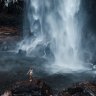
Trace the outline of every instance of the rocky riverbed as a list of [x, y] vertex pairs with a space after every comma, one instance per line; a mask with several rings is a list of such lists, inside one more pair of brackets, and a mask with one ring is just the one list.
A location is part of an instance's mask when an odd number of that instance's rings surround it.
[[12, 85], [13, 86], [8, 89], [6, 89], [8, 90], [3, 93], [5, 94], [10, 94], [7, 96], [30, 96], [28, 95], [33, 96], [52, 96], [53, 95], [52, 90], [46, 83], [41, 80], [34, 78], [33, 78], [31, 82], [29, 80], [16, 82], [16, 84]]
[[73, 85], [70, 86], [72, 87], [62, 89], [62, 90], [60, 93], [59, 90], [52, 90], [51, 87], [50, 87], [42, 80], [35, 78], [33, 78], [32, 81], [28, 81], [30, 80], [16, 82], [15, 84], [11, 85], [11, 87], [7, 88], [4, 92], [3, 91], [1, 96], [96, 96], [96, 82], [86, 82], [88, 81], [73, 84]]

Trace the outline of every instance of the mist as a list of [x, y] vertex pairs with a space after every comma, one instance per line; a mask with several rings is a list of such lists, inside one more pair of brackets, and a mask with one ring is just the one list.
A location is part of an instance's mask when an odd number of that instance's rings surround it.
[[[86, 42], [90, 42], [90, 40], [84, 40], [85, 37], [84, 36], [85, 32], [84, 31], [86, 22], [88, 21], [86, 20], [87, 14], [85, 9], [84, 11], [83, 2], [82, 0], [66, 0], [59, 0], [61, 1], [55, 0], [45, 0], [47, 1], [42, 0], [42, 2], [39, 2], [39, 0], [32, 1], [30, 0], [28, 1], [26, 1], [26, 8], [24, 24], [24, 30], [23, 34], [24, 38], [19, 44], [19, 49], [26, 51], [26, 55], [30, 57], [39, 57], [47, 59], [49, 62], [49, 63], [44, 65], [44, 66], [46, 70], [50, 70], [50, 74], [58, 73], [68, 73], [85, 71], [90, 70], [91, 63], [89, 59], [91, 58], [92, 54], [91, 55], [89, 50], [88, 52], [87, 49], [82, 45], [86, 45]], [[85, 56], [87, 53], [87, 57]]]

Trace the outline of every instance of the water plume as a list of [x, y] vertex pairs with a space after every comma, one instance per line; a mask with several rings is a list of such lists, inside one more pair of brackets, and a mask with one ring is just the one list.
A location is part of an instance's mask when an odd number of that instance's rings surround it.
[[[30, 56], [34, 53], [34, 51], [38, 50], [38, 47], [42, 48], [40, 46], [44, 47], [43, 50], [43, 57], [44, 55], [47, 59], [46, 48], [47, 47], [49, 47], [51, 53], [53, 54], [54, 58], [53, 62], [50, 64], [45, 65], [47, 71], [49, 69], [51, 74], [59, 72], [62, 73], [78, 71], [82, 70], [86, 70], [84, 63], [80, 58], [80, 52], [81, 34], [81, 30], [79, 27], [79, 22], [77, 18], [79, 12], [81, 1], [81, 0], [42, 0], [41, 1], [37, 0], [28, 0], [30, 1], [26, 1], [27, 14], [27, 18], [29, 22], [30, 23], [26, 23], [29, 25], [29, 31], [31, 31], [24, 36], [24, 40], [18, 45], [20, 45], [19, 48], [27, 52], [27, 55]], [[39, 55], [38, 51], [37, 52]]]

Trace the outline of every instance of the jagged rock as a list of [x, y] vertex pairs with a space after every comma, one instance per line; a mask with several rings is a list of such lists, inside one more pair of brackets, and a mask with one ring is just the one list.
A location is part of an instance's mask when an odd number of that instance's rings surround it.
[[58, 93], [59, 92], [55, 92], [59, 94], [53, 94], [53, 92], [51, 88], [44, 82], [42, 80], [34, 79], [32, 82], [28, 81], [16, 82], [18, 83], [14, 84], [11, 88], [8, 88], [10, 89], [4, 92], [6, 93], [4, 93], [5, 95], [0, 95], [3, 96], [96, 96], [96, 85], [95, 81], [94, 83], [90, 82], [79, 83], [75, 84], [71, 87], [63, 90], [64, 91], [62, 91]]
[[14, 84], [11, 88], [8, 89], [10, 90], [5, 91], [4, 95], [5, 94], [8, 94], [8, 96], [52, 96], [52, 91], [50, 87], [44, 82], [41, 80], [33, 79], [33, 81], [32, 82], [28, 81], [16, 82], [18, 83]]
[[70, 88], [64, 90], [57, 95], [59, 96], [96, 96], [96, 84], [94, 83], [88, 82], [84, 82], [86, 83], [79, 83]]

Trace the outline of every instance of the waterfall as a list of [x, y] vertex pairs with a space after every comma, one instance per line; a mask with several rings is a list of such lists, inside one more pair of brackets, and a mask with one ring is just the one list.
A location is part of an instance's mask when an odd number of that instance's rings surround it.
[[34, 50], [35, 48], [36, 50], [36, 48], [39, 44], [43, 44], [44, 38], [42, 31], [42, 21], [43, 11], [42, 13], [43, 8], [41, 7], [43, 7], [42, 2], [41, 2], [38, 0], [26, 0], [26, 5], [27, 11], [26, 9], [27, 13], [27, 21], [23, 23], [25, 23], [25, 28], [28, 24], [29, 26], [28, 27], [29, 29], [28, 30], [24, 29], [24, 40], [19, 44], [19, 48], [27, 52], [27, 55], [31, 55]]
[[[77, 17], [80, 7], [81, 0], [26, 0], [27, 16], [27, 23], [25, 22], [29, 29], [29, 32], [26, 33], [24, 30], [24, 39], [19, 45], [19, 49], [26, 51], [27, 55], [32, 55], [39, 52], [38, 50], [41, 48], [40, 46], [43, 46], [44, 48], [43, 47], [44, 54], [43, 54], [46, 58], [46, 54], [45, 47], [46, 47], [49, 45], [51, 51], [54, 56], [54, 62], [52, 62], [52, 64], [46, 66], [51, 73], [61, 72], [70, 72], [77, 71], [85, 69], [83, 62], [83, 61], [80, 60], [80, 46], [81, 34], [79, 26], [79, 22], [77, 18]], [[37, 47], [39, 46], [40, 47], [40, 48]]]

